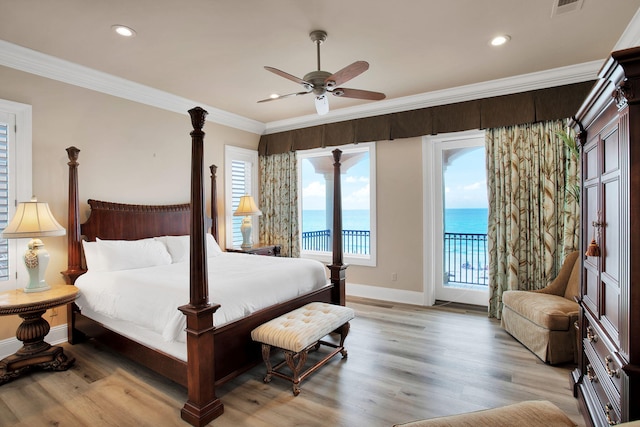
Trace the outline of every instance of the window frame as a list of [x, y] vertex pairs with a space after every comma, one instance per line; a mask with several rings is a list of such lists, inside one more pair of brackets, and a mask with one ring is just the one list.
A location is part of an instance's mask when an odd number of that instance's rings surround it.
[[[233, 193], [232, 162], [237, 161], [250, 164], [251, 175], [250, 180], [250, 192], [259, 207], [259, 183], [258, 178], [259, 168], [257, 151], [230, 145], [225, 145], [225, 239], [226, 247], [230, 248], [234, 246], [233, 237], [234, 218], [239, 218], [233, 216], [234, 207], [233, 202]], [[254, 217], [252, 223], [252, 238], [254, 243], [259, 242], [259, 221]], [[238, 221], [238, 227], [240, 226]]]
[[[9, 219], [13, 216], [18, 202], [31, 200], [32, 194], [32, 105], [24, 104], [0, 99], [0, 111], [15, 116], [14, 138], [9, 140]], [[29, 239], [8, 239], [9, 246], [8, 250], [9, 256], [9, 280], [0, 282], [0, 291], [18, 289], [23, 277], [29, 277], [23, 262], [19, 262], [22, 257], [22, 252], [26, 249]]]
[[[302, 242], [302, 201], [303, 197], [302, 193], [303, 189], [302, 184], [302, 161], [306, 158], [325, 156], [332, 156], [332, 151], [339, 148], [344, 154], [356, 152], [368, 151], [369, 155], [369, 204], [370, 226], [370, 242], [369, 255], [347, 254], [343, 253], [343, 259], [346, 264], [374, 267], [377, 267], [377, 230], [376, 207], [376, 142], [361, 143], [297, 151], [297, 176], [299, 193], [298, 204], [299, 242]], [[322, 262], [329, 263], [333, 260], [331, 251], [326, 252], [302, 250], [302, 247], [300, 250], [300, 258], [306, 258], [315, 259]], [[342, 193], [343, 199], [345, 194], [343, 189]]]

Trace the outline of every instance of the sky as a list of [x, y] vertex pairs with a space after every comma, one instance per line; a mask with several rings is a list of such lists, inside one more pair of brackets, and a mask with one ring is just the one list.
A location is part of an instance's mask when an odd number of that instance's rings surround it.
[[[370, 206], [369, 190], [370, 186], [369, 173], [369, 155], [367, 154], [362, 160], [348, 170], [342, 181], [342, 204], [343, 210], [352, 210], [361, 209], [368, 210]], [[303, 160], [302, 188], [303, 204], [303, 210], [325, 210], [326, 187], [325, 180], [323, 175], [314, 173], [313, 168], [307, 160]]]
[[[487, 201], [484, 147], [479, 147], [454, 158], [444, 172], [445, 208], [487, 208]], [[348, 170], [342, 182], [343, 206], [344, 210], [360, 209], [369, 210], [369, 170], [368, 166], [369, 158], [367, 154], [367, 157]], [[304, 210], [325, 210], [325, 180], [322, 175], [314, 173], [313, 168], [307, 160], [303, 160], [302, 193]]]
[[487, 191], [485, 155], [484, 147], [479, 147], [476, 149], [468, 151], [453, 159], [450, 164], [445, 170], [443, 183], [445, 190], [445, 209], [460, 208], [487, 208], [488, 204], [487, 199]]

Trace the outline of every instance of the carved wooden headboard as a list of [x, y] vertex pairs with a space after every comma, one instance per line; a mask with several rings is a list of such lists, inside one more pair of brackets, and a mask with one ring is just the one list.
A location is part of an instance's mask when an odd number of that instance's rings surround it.
[[89, 218], [81, 227], [81, 233], [88, 241], [93, 241], [98, 237], [102, 239], [112, 239], [131, 240], [166, 235], [184, 235], [189, 234], [190, 218], [190, 204], [168, 205], [142, 205], [124, 204], [94, 200], [87, 201], [91, 209]]

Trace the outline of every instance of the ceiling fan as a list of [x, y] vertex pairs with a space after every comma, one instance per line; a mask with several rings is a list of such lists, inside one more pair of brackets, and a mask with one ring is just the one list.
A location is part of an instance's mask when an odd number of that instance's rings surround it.
[[278, 75], [302, 85], [305, 91], [292, 93], [284, 95], [273, 95], [269, 98], [258, 101], [260, 103], [290, 97], [312, 93], [315, 95], [315, 104], [318, 115], [325, 115], [329, 110], [329, 106], [327, 94], [329, 93], [339, 97], [353, 98], [371, 100], [381, 100], [385, 98], [385, 94], [378, 92], [338, 87], [369, 69], [369, 64], [365, 61], [357, 61], [335, 73], [331, 73], [326, 71], [322, 71], [320, 65], [320, 44], [325, 41], [327, 37], [327, 32], [320, 30], [310, 32], [310, 39], [316, 44], [317, 52], [317, 70], [307, 73], [302, 79], [275, 68], [267, 66], [263, 68]]

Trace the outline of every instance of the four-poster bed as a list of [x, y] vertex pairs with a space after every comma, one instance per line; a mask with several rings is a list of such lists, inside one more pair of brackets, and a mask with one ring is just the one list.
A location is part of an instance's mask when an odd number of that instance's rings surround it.
[[[330, 281], [320, 286], [274, 304], [261, 308], [245, 316], [220, 325], [214, 324], [214, 316], [221, 307], [214, 294], [210, 295], [209, 278], [207, 263], [215, 262], [207, 256], [207, 228], [211, 227], [211, 234], [218, 241], [217, 219], [216, 168], [211, 166], [211, 198], [212, 222], [205, 214], [203, 171], [203, 127], [207, 112], [199, 107], [189, 110], [192, 127], [191, 203], [163, 206], [133, 205], [89, 200], [91, 211], [87, 221], [81, 225], [79, 217], [78, 178], [78, 149], [74, 147], [67, 148], [69, 160], [69, 179], [68, 268], [63, 274], [68, 284], [76, 284], [87, 271], [82, 262], [83, 241], [110, 240], [132, 241], [167, 236], [189, 236], [188, 284], [189, 299], [186, 305], [186, 285], [182, 301], [176, 301], [175, 309], [183, 313], [186, 319], [186, 352], [186, 358], [181, 358], [173, 352], [156, 348], [105, 325], [104, 318], [91, 318], [76, 305], [70, 306], [68, 314], [69, 342], [74, 343], [83, 338], [90, 337], [102, 342], [121, 353], [187, 388], [188, 399], [181, 412], [182, 418], [196, 426], [204, 425], [223, 413], [223, 405], [215, 395], [215, 388], [262, 361], [260, 345], [251, 341], [251, 331], [265, 322], [314, 301], [345, 305], [345, 267], [342, 256], [342, 234], [340, 178], [340, 150], [334, 150], [334, 226], [333, 261], [329, 268]], [[288, 261], [278, 258], [236, 254], [226, 254], [235, 257], [269, 259], [273, 262]], [[303, 260], [287, 259], [294, 262]]]

